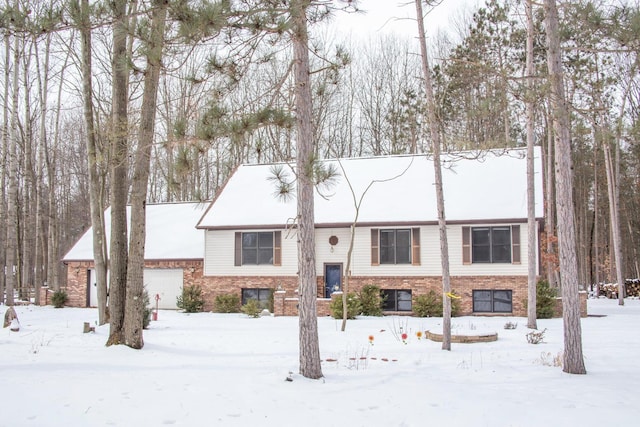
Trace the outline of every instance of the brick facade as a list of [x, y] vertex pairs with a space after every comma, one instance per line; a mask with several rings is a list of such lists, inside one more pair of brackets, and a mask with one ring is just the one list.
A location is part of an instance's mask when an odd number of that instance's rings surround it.
[[[203, 260], [172, 260], [170, 261], [149, 261], [145, 263], [145, 268], [183, 269], [183, 286], [197, 285], [201, 287], [205, 301], [204, 310], [209, 311], [213, 310], [216, 296], [224, 294], [236, 294], [240, 297], [242, 288], [265, 288], [274, 289], [274, 314], [280, 316], [296, 316], [298, 303], [297, 295], [298, 281], [297, 276], [273, 276], [267, 277], [245, 276], [203, 276]], [[527, 276], [457, 276], [451, 278], [451, 288], [460, 298], [460, 315], [473, 315], [472, 290], [512, 290], [512, 313], [501, 314], [481, 313], [485, 315], [500, 315], [526, 317]], [[349, 292], [358, 292], [366, 285], [372, 284], [384, 289], [411, 289], [413, 297], [426, 294], [431, 290], [441, 292], [442, 282], [440, 276], [410, 277], [362, 277], [349, 277]], [[88, 275], [87, 270], [94, 266], [91, 261], [69, 263], [67, 267], [67, 283], [65, 289], [69, 296], [68, 306], [81, 307], [88, 307], [87, 286]], [[317, 281], [317, 307], [319, 316], [330, 316], [330, 299], [324, 298], [324, 277], [320, 276]], [[587, 316], [586, 301], [586, 292], [580, 293], [580, 310], [583, 317]], [[42, 288], [41, 305], [49, 304], [50, 296], [47, 288]], [[560, 299], [556, 305], [556, 314], [559, 318], [562, 314], [562, 305]]]

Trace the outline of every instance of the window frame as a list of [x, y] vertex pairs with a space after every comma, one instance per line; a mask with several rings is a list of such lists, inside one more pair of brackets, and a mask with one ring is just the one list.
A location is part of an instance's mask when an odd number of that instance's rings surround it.
[[[402, 228], [385, 228], [381, 229], [375, 228], [371, 228], [371, 265], [420, 265], [420, 227], [404, 227]], [[398, 237], [401, 233], [400, 240], [404, 242], [400, 248], [398, 245]]]
[[[383, 301], [383, 311], [398, 312], [412, 312], [412, 289], [382, 289], [380, 290]], [[408, 302], [408, 308], [402, 306]], [[402, 293], [404, 297], [399, 298], [400, 293]], [[394, 303], [392, 307], [388, 307], [390, 303]], [[393, 297], [389, 297], [393, 295]]]
[[[513, 290], [509, 289], [476, 289], [472, 291], [472, 309], [473, 313], [495, 313], [502, 314], [513, 313]], [[491, 310], [477, 309], [477, 305], [481, 303], [489, 304]], [[496, 308], [497, 304], [508, 304], [509, 309], [504, 309]], [[508, 294], [509, 301], [501, 297], [500, 293], [504, 293]], [[480, 293], [488, 294], [487, 296], [481, 299], [476, 296], [482, 294]]]
[[[471, 264], [509, 264], [513, 263], [513, 238], [512, 234], [514, 231], [511, 226], [482, 226], [478, 227], [470, 227], [470, 238]], [[486, 230], [487, 236], [486, 241], [478, 242], [478, 234]], [[507, 232], [509, 236], [503, 236], [502, 240], [500, 239], [499, 232]], [[508, 254], [508, 259], [499, 253]], [[487, 254], [481, 253], [487, 251]]]
[[[266, 266], [268, 265], [277, 266], [282, 266], [281, 255], [281, 231], [255, 231], [235, 232], [234, 245], [234, 266]], [[245, 246], [245, 240], [248, 235], [254, 235], [255, 246]], [[261, 235], [263, 241], [268, 236], [270, 246], [261, 244]], [[269, 254], [269, 262], [265, 261], [265, 256]], [[249, 252], [254, 252], [252, 256], [248, 257]], [[247, 261], [247, 258], [251, 258], [251, 262]]]
[[[261, 309], [265, 308], [269, 310], [271, 297], [274, 289], [268, 288], [241, 288], [241, 305], [245, 305], [249, 300], [253, 299], [257, 301]], [[251, 298], [245, 294], [251, 292], [257, 292], [258, 298]]]

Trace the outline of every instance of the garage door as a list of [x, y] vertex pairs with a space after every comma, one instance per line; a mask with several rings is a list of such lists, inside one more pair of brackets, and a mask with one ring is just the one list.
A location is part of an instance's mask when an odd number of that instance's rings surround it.
[[183, 269], [144, 269], [144, 283], [149, 295], [150, 300], [152, 307], [155, 307], [155, 296], [159, 295], [158, 307], [161, 309], [177, 309], [176, 300], [181, 293], [183, 285]]

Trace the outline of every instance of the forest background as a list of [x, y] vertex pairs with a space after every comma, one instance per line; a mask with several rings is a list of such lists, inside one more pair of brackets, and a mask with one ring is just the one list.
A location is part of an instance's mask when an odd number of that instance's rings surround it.
[[[221, 17], [219, 6], [232, 2], [140, 1], [119, 2], [126, 6], [126, 101], [128, 145], [124, 153], [112, 152], [114, 103], [112, 65], [114, 57], [113, 16], [102, 2], [15, 0], [0, 6], [0, 27], [3, 37], [0, 83], [1, 116], [0, 179], [3, 188], [0, 204], [0, 265], [6, 266], [0, 278], [0, 296], [11, 271], [20, 297], [35, 296], [34, 290], [47, 284], [57, 290], [66, 280], [60, 258], [91, 224], [90, 175], [96, 173], [100, 206], [107, 207], [115, 185], [111, 167], [118, 155], [127, 189], [134, 182], [135, 154], [147, 148], [151, 157], [146, 199], [150, 202], [210, 201], [238, 164], [290, 161], [296, 157], [291, 40], [278, 14], [258, 15], [259, 5], [282, 6], [280, 1], [244, 2], [244, 14]], [[640, 7], [637, 1], [559, 1], [565, 89], [571, 112], [571, 135], [579, 283], [585, 285], [616, 280], [609, 203], [618, 191], [623, 278], [639, 277], [640, 225], [640, 82], [638, 53], [640, 49]], [[329, 15], [338, 16], [344, 24], [357, 7], [367, 10], [367, 2], [315, 1], [309, 19], [314, 151], [317, 159], [431, 152], [417, 39], [409, 34], [374, 33], [371, 37], [339, 38]], [[529, 99], [525, 66], [526, 24], [523, 0], [490, 0], [449, 27], [449, 31], [429, 34], [439, 131], [445, 151], [500, 149], [526, 146], [525, 102]], [[535, 137], [545, 156], [546, 200], [553, 200], [553, 149], [542, 7], [535, 7]], [[140, 129], [144, 128], [144, 86], [154, 60], [159, 72], [152, 143], [143, 147]], [[86, 106], [83, 100], [86, 32], [90, 32], [94, 152], [87, 143]], [[544, 260], [552, 284], [558, 277], [555, 251], [554, 202], [545, 206]], [[160, 9], [167, 11], [160, 56], [153, 57], [152, 18]], [[449, 7], [453, 0], [445, 0], [435, 7]]]

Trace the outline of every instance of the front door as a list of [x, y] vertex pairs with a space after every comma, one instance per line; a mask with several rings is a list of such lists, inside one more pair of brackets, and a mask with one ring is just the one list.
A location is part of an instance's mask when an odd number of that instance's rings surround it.
[[342, 264], [325, 264], [324, 270], [325, 286], [325, 298], [330, 298], [332, 293], [338, 291], [342, 291]]

